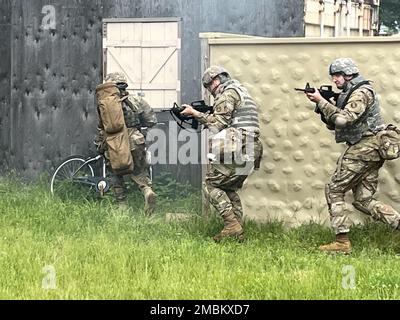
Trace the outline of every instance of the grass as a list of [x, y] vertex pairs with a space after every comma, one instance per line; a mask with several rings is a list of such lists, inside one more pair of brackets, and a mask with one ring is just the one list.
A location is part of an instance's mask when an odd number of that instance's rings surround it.
[[[349, 256], [324, 254], [317, 251], [317, 245], [332, 239], [331, 231], [318, 225], [306, 225], [295, 230], [285, 231], [280, 223], [258, 224], [249, 220], [246, 226], [246, 241], [240, 244], [230, 239], [218, 245], [210, 238], [221, 229], [222, 223], [216, 216], [201, 217], [199, 193], [191, 191], [186, 197], [173, 198], [159, 185], [158, 209], [155, 216], [149, 219], [143, 215], [141, 194], [134, 189], [129, 200], [133, 210], [129, 213], [119, 211], [110, 196], [100, 200], [79, 200], [62, 201], [51, 196], [45, 182], [29, 185], [2, 179], [0, 183], [0, 299], [399, 299], [400, 270], [400, 234], [379, 223], [353, 228], [351, 234], [355, 251]], [[165, 216], [167, 212], [191, 213], [189, 220], [167, 222]]]

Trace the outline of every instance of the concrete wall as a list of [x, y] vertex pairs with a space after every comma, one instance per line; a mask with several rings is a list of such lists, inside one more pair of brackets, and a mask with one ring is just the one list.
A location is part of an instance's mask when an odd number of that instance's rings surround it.
[[[223, 65], [240, 81], [247, 87], [260, 106], [262, 137], [265, 152], [260, 171], [254, 173], [248, 180], [242, 191], [244, 209], [247, 216], [260, 220], [273, 219], [282, 219], [290, 226], [295, 226], [304, 222], [313, 221], [327, 223], [329, 218], [324, 195], [324, 188], [335, 168], [336, 161], [346, 145], [335, 143], [333, 133], [328, 131], [314, 111], [314, 105], [300, 92], [295, 92], [294, 87], [304, 87], [308, 81], [313, 87], [331, 83], [328, 73], [328, 66], [333, 59], [340, 57], [351, 57], [358, 63], [362, 74], [368, 79], [373, 80], [381, 103], [383, 116], [386, 122], [400, 126], [400, 84], [398, 67], [400, 60], [400, 40], [382, 38], [328, 39], [219, 39], [209, 39], [210, 63]], [[378, 193], [380, 198], [400, 210], [400, 161], [387, 161], [380, 172]], [[356, 211], [352, 217], [354, 222], [363, 221], [363, 216]]]

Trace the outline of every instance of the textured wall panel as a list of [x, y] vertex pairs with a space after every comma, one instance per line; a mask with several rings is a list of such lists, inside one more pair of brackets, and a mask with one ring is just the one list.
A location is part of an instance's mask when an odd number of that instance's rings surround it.
[[97, 5], [80, 1], [58, 1], [53, 3], [55, 10], [55, 28], [46, 30], [43, 26], [43, 19], [47, 15], [42, 13], [42, 9], [49, 1], [16, 1], [12, 13], [13, 20], [12, 33], [12, 86], [11, 121], [10, 164], [23, 171], [24, 176], [33, 177], [44, 171], [50, 171], [63, 158], [71, 154], [88, 154], [95, 131], [96, 113], [94, 102], [94, 90], [101, 77], [101, 44], [102, 18], [97, 13]]
[[[329, 222], [329, 218], [324, 197], [324, 187], [334, 170], [336, 161], [344, 149], [344, 145], [335, 143], [333, 134], [327, 130], [313, 110], [315, 106], [301, 93], [294, 91], [294, 87], [304, 87], [307, 82], [315, 86], [331, 83], [328, 74], [328, 67], [331, 61], [338, 57], [351, 57], [358, 63], [362, 74], [368, 79], [373, 80], [380, 99], [385, 120], [400, 126], [400, 84], [399, 80], [400, 40], [370, 38], [364, 41], [326, 40], [305, 41], [288, 39], [284, 41], [274, 40], [239, 39], [210, 40], [211, 63], [223, 65], [248, 88], [261, 107], [262, 142], [265, 148], [261, 169], [250, 177], [242, 192], [245, 212], [248, 216], [260, 219], [278, 218], [284, 220], [291, 226], [307, 221]], [[387, 161], [381, 170], [378, 190], [380, 198], [400, 210], [400, 161]], [[362, 215], [357, 212], [352, 217], [354, 222], [362, 221]]]
[[[2, 137], [8, 165], [21, 171], [22, 176], [32, 178], [44, 171], [51, 171], [62, 158], [74, 153], [85, 154], [93, 152], [92, 139], [95, 133], [96, 119], [94, 96], [95, 86], [102, 80], [102, 19], [110, 18], [182, 17], [182, 103], [196, 100], [201, 96], [200, 71], [200, 42], [198, 36], [199, 32], [214, 31], [242, 33], [269, 36], [298, 36], [303, 34], [303, 0], [290, 0], [283, 5], [277, 0], [254, 1], [246, 3], [240, 0], [213, 1], [173, 0], [166, 1], [156, 0], [116, 0], [112, 1], [98, 0], [89, 1], [77, 0], [55, 0], [51, 1], [39, 0], [14, 0], [12, 4], [12, 26], [11, 101], [8, 112], [9, 116], [2, 118], [2, 132], [10, 133], [7, 141]], [[199, 167], [175, 165], [168, 169], [181, 178], [185, 177], [196, 184], [200, 184], [201, 176]], [[55, 8], [55, 26], [47, 30], [41, 25], [47, 14], [41, 12], [47, 4]], [[9, 1], [0, 1], [0, 11], [10, 13]], [[1, 37], [6, 37], [8, 33], [1, 33]], [[3, 107], [9, 103], [3, 103]]]
[[11, 48], [10, 44], [11, 38], [11, 0], [2, 0], [0, 7], [0, 44], [1, 42], [0, 51], [0, 167], [4, 169], [7, 163], [6, 158], [8, 154], [9, 142], [9, 134], [8, 130], [9, 126], [10, 115], [9, 111], [11, 87], [10, 79], [11, 71]]

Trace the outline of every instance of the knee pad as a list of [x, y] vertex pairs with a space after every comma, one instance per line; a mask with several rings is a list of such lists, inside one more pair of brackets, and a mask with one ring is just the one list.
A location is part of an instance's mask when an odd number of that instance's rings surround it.
[[206, 182], [203, 182], [203, 191], [205, 198], [212, 204], [214, 205], [219, 202], [218, 201], [223, 195], [223, 194], [222, 190], [219, 189], [214, 187]]
[[219, 213], [221, 215], [222, 215], [231, 210], [232, 210], [232, 205], [229, 198], [223, 190], [215, 188], [211, 189], [213, 190], [209, 190], [208, 199], [208, 200], [216, 209]]
[[214, 188], [209, 192], [209, 196], [212, 202], [219, 203], [224, 194], [223, 191]]
[[344, 202], [333, 202], [335, 203], [331, 203], [330, 212], [332, 217], [338, 217], [343, 216], [347, 214], [349, 210], [347, 204]]

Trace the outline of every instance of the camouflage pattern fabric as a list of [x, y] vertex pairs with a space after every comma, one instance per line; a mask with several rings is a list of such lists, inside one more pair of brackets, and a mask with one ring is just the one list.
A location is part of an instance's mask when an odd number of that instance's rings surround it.
[[[149, 176], [149, 164], [147, 163], [145, 145], [145, 139], [142, 133], [138, 130], [134, 128], [128, 128], [132, 156], [134, 163], [134, 167], [133, 174], [129, 175], [130, 179], [137, 184], [141, 191], [143, 192], [144, 188], [148, 187], [152, 187], [152, 183]], [[122, 201], [126, 199], [124, 184], [124, 175], [115, 175], [113, 188], [116, 200], [118, 201]]]
[[204, 125], [208, 128], [213, 132], [218, 132], [230, 126], [232, 118], [233, 113], [235, 109], [240, 103], [240, 96], [234, 89], [229, 89], [224, 91], [217, 96], [214, 103], [214, 110], [213, 114], [203, 114], [199, 117], [197, 117], [198, 121]]
[[[242, 224], [243, 211], [241, 201], [237, 191], [242, 187], [244, 182], [254, 167], [254, 162], [259, 161], [262, 155], [262, 145], [257, 135], [248, 139], [246, 133], [239, 130], [237, 132], [242, 136], [242, 140], [240, 144], [241, 150], [251, 149], [251, 161], [239, 162], [235, 162], [233, 158], [228, 162], [221, 158], [219, 163], [212, 163], [209, 167], [203, 186], [205, 197], [214, 207], [222, 217], [226, 216], [232, 209], [238, 221]], [[222, 89], [215, 97], [214, 108], [213, 114], [201, 114], [197, 119], [201, 123], [211, 130], [211, 132], [216, 133], [228, 128], [235, 130], [231, 126], [235, 109], [241, 106], [241, 99], [238, 93], [233, 89], [227, 89], [221, 83]], [[218, 67], [211, 67], [203, 74], [203, 83], [223, 72], [229, 75], [225, 69]], [[242, 152], [242, 155], [246, 156], [247, 152]]]
[[[130, 179], [135, 182], [143, 193], [146, 188], [152, 188], [152, 183], [149, 176], [149, 165], [147, 161], [145, 146], [145, 138], [143, 134], [140, 130], [140, 127], [152, 127], [158, 123], [154, 112], [148, 103], [143, 99], [130, 94], [125, 90], [121, 92], [124, 103], [124, 119], [128, 130], [131, 152], [134, 164], [133, 174], [130, 175]], [[114, 175], [113, 191], [117, 201], [123, 201], [126, 199], [123, 175]], [[98, 133], [95, 142], [98, 151], [105, 154], [106, 158], [108, 158], [103, 125], [99, 117], [98, 128]], [[104, 82], [127, 83], [127, 78], [123, 73], [117, 72], [107, 74]]]
[[332, 75], [336, 73], [342, 73], [346, 75], [351, 75], [359, 73], [359, 71], [358, 67], [354, 61], [350, 58], [338, 58], [332, 62], [329, 68], [329, 74]]
[[125, 75], [123, 73], [117, 72], [113, 72], [115, 73], [111, 73], [107, 74], [106, 79], [105, 77], [105, 82], [110, 82], [123, 83], [127, 83], [127, 79]]
[[[349, 207], [345, 202], [345, 192], [352, 190], [354, 198], [353, 204], [355, 208], [365, 213], [390, 225], [394, 228], [399, 228], [400, 214], [390, 206], [379, 201], [374, 198], [377, 189], [378, 181], [378, 173], [384, 162], [378, 151], [379, 144], [375, 133], [367, 130], [363, 134], [361, 140], [353, 144], [347, 143], [347, 148], [338, 160], [336, 169], [331, 179], [330, 183], [326, 185], [326, 197], [330, 214], [332, 227], [336, 234], [349, 232], [350, 226], [350, 222], [348, 216], [351, 211]], [[370, 90], [361, 87], [361, 88], [354, 91], [343, 110], [326, 101], [319, 103], [322, 111], [328, 119], [339, 112], [346, 120], [348, 127], [355, 126], [356, 121], [360, 119], [370, 106], [374, 104], [374, 97]]]
[[[217, 210], [218, 214], [222, 217], [232, 211], [240, 224], [243, 225], [243, 210], [241, 200], [237, 191], [242, 187], [244, 182], [252, 171], [254, 164], [254, 160], [247, 163], [238, 164], [234, 162], [229, 164], [219, 163], [215, 163], [211, 164], [207, 173], [203, 186], [203, 190], [206, 200]], [[254, 142], [254, 154], [256, 159], [260, 157], [262, 153], [262, 144], [257, 138]]]
[[[348, 216], [351, 212], [350, 208], [345, 202], [345, 192], [352, 190], [354, 198], [353, 204], [356, 209], [388, 224], [394, 228], [399, 228], [400, 214], [389, 205], [379, 201], [374, 198], [377, 189], [378, 181], [378, 172], [385, 161], [367, 161], [359, 159], [350, 159], [355, 157], [351, 151], [346, 150], [343, 157], [339, 158], [338, 165], [331, 179], [331, 182], [326, 187], [326, 196], [331, 219], [331, 225], [336, 234], [349, 232], [350, 226], [350, 222]], [[361, 145], [357, 151], [365, 150], [371, 153], [370, 147]]]
[[143, 127], [147, 127], [149, 128], [155, 126], [157, 123], [157, 119], [155, 114], [153, 110], [150, 106], [148, 102], [141, 97], [140, 97], [133, 95], [129, 95], [128, 97], [129, 101], [133, 104], [138, 111], [140, 124]]
[[[236, 218], [242, 226], [243, 224], [243, 209], [240, 197], [237, 191], [242, 188], [244, 182], [247, 178], [249, 176], [242, 173], [238, 175], [238, 167], [234, 164], [226, 165], [228, 164], [211, 164], [207, 172], [205, 180], [203, 184], [203, 192], [207, 201], [215, 208], [220, 216], [224, 216], [232, 210]], [[258, 154], [261, 150], [257, 149], [256, 153]]]
[[343, 110], [337, 107], [333, 104], [325, 100], [321, 100], [318, 104], [318, 106], [323, 113], [326, 119], [330, 119], [334, 114], [340, 113], [346, 120], [349, 125], [350, 125], [359, 119], [367, 109], [367, 106], [372, 105], [374, 100], [374, 97], [371, 91], [364, 87], [359, 89], [355, 90], [352, 94]]
[[230, 77], [228, 71], [224, 68], [220, 66], [212, 66], [210, 67], [204, 71], [202, 78], [202, 82], [204, 87], [207, 87], [212, 81], [215, 78], [219, 75], [222, 74], [224, 74]]
[[[144, 136], [143, 138], [143, 143], [137, 145], [132, 138], [132, 132], [129, 133], [130, 141], [131, 145], [133, 162], [133, 174], [129, 175], [129, 177], [132, 181], [136, 183], [140, 190], [143, 192], [144, 188], [148, 187], [152, 188], [152, 183], [149, 176], [149, 165], [146, 159], [146, 153], [144, 141]], [[124, 182], [124, 176], [120, 175], [115, 175], [113, 188], [115, 197], [117, 201], [122, 201], [126, 199], [125, 189]], [[143, 136], [140, 132], [136, 132], [135, 135], [139, 136], [139, 134]], [[133, 131], [132, 129], [128, 129], [129, 131]]]
[[[138, 127], [152, 127], [158, 123], [154, 112], [148, 103], [142, 98], [131, 95], [127, 97], [136, 112], [131, 112], [135, 115], [128, 114], [134, 118], [125, 119], [125, 122], [133, 123], [137, 123], [137, 127], [128, 127], [129, 141], [134, 164], [133, 174], [130, 175], [130, 179], [137, 184], [142, 192], [147, 187], [153, 187], [149, 175], [149, 165], [147, 161], [145, 146], [145, 137]], [[124, 176], [120, 175], [115, 175], [114, 178], [113, 189], [115, 197], [117, 201], [124, 201], [126, 198], [124, 184]], [[105, 153], [106, 158], [107, 156], [107, 152], [104, 140], [105, 135], [101, 126], [101, 122], [99, 119], [98, 128], [98, 134], [95, 140], [99, 152]]]
[[222, 173], [220, 168], [216, 168], [216, 165], [211, 165], [206, 175], [205, 181], [203, 184], [203, 190], [205, 197], [214, 207], [221, 216], [228, 214], [233, 209], [238, 221], [241, 221], [243, 216], [243, 211], [240, 198], [237, 192], [242, 186], [247, 177], [246, 175], [236, 175], [233, 169], [230, 174]]
[[156, 116], [150, 106], [143, 98], [139, 97], [130, 94], [122, 99], [124, 103], [123, 106], [124, 118], [127, 128], [134, 127], [150, 127], [154, 126], [157, 122]]

